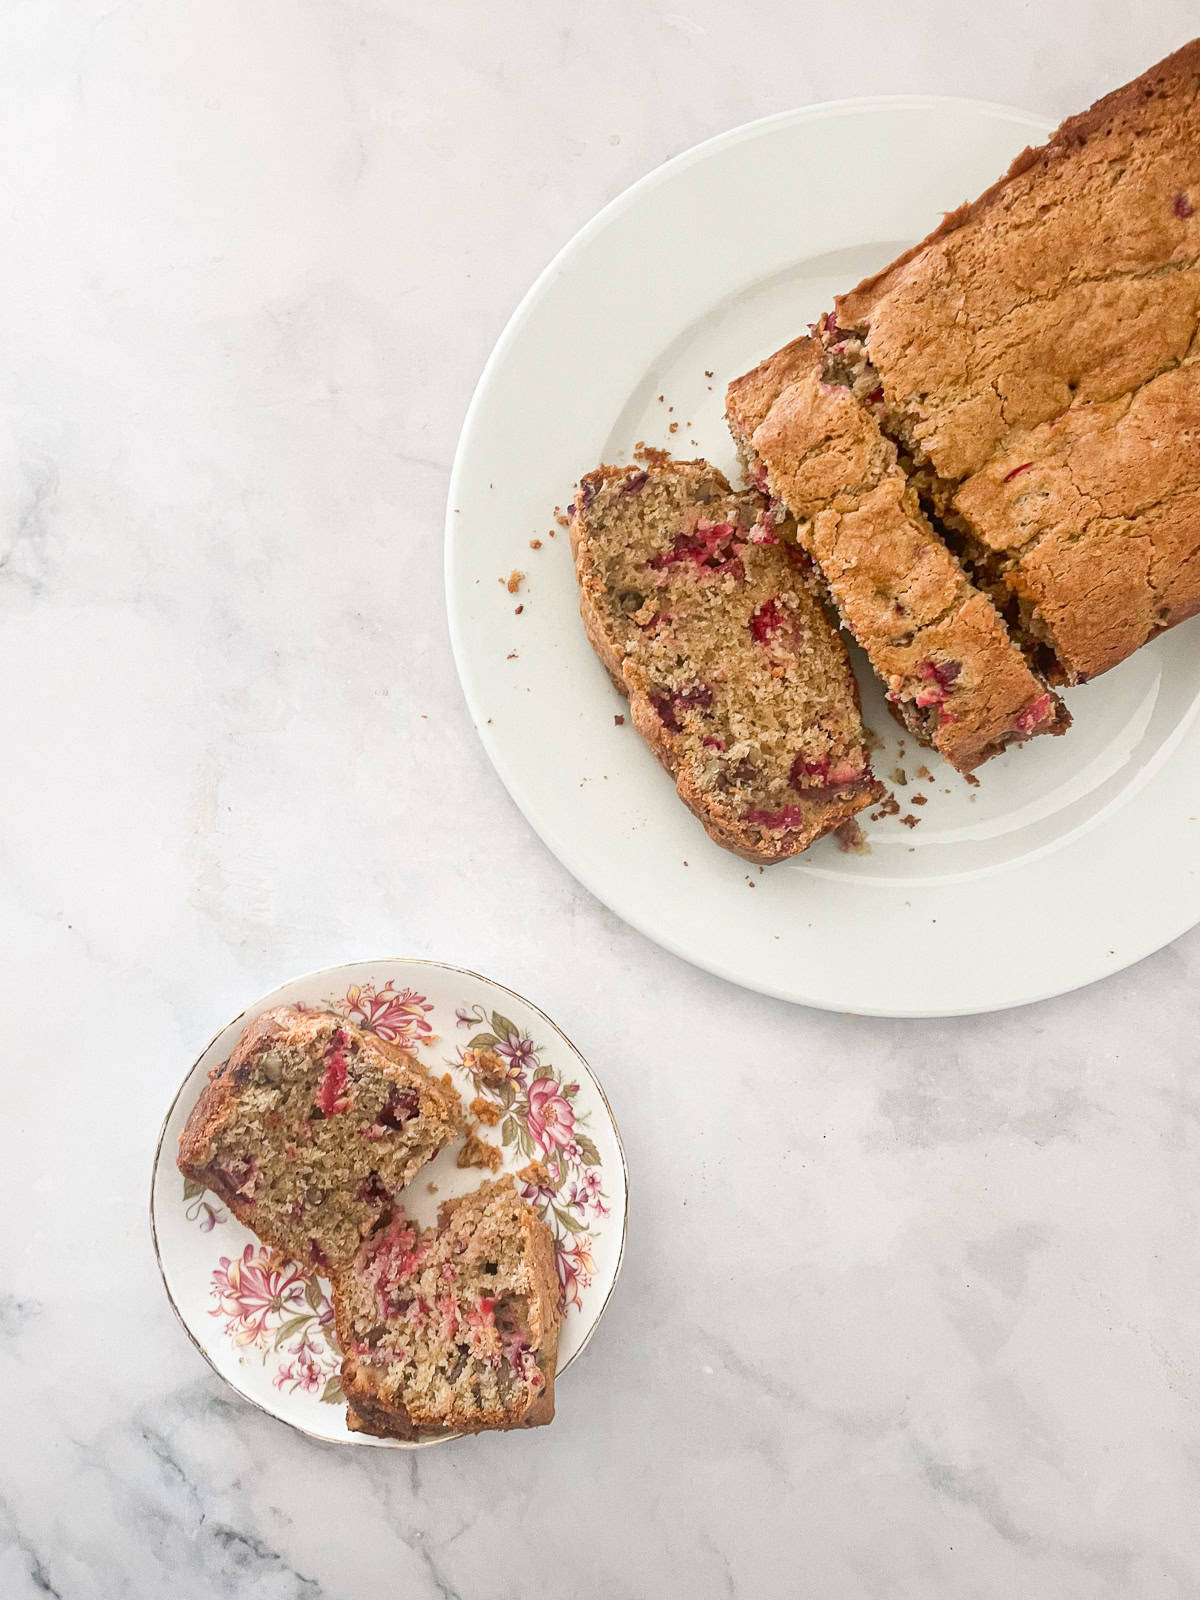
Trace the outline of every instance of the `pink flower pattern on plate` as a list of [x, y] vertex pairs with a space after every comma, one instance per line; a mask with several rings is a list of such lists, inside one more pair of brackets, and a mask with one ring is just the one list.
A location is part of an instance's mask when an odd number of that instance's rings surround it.
[[338, 1375], [341, 1361], [334, 1334], [332, 1307], [317, 1277], [259, 1245], [248, 1243], [239, 1257], [222, 1256], [212, 1274], [211, 1294], [218, 1302], [209, 1315], [225, 1319], [225, 1332], [236, 1348], [262, 1350], [264, 1364], [281, 1352], [291, 1360], [279, 1359], [276, 1387], [320, 1393], [321, 1400], [336, 1401], [342, 1399]]
[[[510, 1168], [516, 1167], [521, 1193], [551, 1227], [564, 1307], [582, 1309], [581, 1290], [589, 1286], [595, 1273], [592, 1251], [595, 1222], [609, 1214], [599, 1153], [587, 1130], [588, 1116], [577, 1111], [574, 1103], [581, 1085], [568, 1081], [550, 1064], [541, 1060], [542, 1050], [507, 1017], [479, 1006], [457, 1010], [459, 1026], [481, 1026], [450, 1064], [469, 1071], [476, 1093], [496, 1099], [500, 1108], [499, 1134]], [[498, 1084], [480, 1073], [474, 1061], [464, 1062], [464, 1050], [487, 1050], [499, 1056], [509, 1068], [506, 1080]], [[530, 1166], [520, 1167], [522, 1157]]]
[[408, 988], [396, 989], [391, 979], [380, 988], [370, 983], [350, 986], [343, 1000], [330, 1007], [360, 1027], [374, 1032], [386, 1041], [407, 1047], [434, 1042], [436, 1036], [427, 1018], [433, 1007], [424, 996]]

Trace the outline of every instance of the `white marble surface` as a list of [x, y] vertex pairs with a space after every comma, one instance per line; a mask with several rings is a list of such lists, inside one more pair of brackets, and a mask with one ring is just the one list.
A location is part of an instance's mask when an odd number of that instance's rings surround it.
[[[411, 0], [8, 0], [0, 10], [0, 632], [5, 1040], [0, 1175], [5, 1211], [0, 1328], [0, 1595], [147, 1600], [707, 1595], [845, 1600], [1181, 1600], [1199, 1593], [1200, 1092], [1194, 1007], [1200, 933], [1092, 991], [1001, 1017], [903, 1025], [806, 1012], [735, 990], [652, 948], [577, 888], [516, 813], [485, 761], [463, 706], [447, 646], [440, 572], [441, 515], [456, 432], [478, 370], [516, 299], [549, 256], [599, 205], [669, 154], [753, 115], [857, 91], [952, 90], [1060, 115], [1123, 79], [1195, 31], [1194, 5], [1083, 4], [610, 3], [413, 4]], [[627, 1270], [599, 1336], [562, 1386], [559, 1419], [548, 1433], [464, 1442], [411, 1457], [310, 1445], [226, 1393], [177, 1330], [158, 1282], [146, 1226], [147, 1165], [165, 1104], [194, 1053], [242, 1004], [295, 971], [384, 951], [443, 956], [526, 991], [562, 1021], [603, 1075], [625, 1134], [634, 1196]]]

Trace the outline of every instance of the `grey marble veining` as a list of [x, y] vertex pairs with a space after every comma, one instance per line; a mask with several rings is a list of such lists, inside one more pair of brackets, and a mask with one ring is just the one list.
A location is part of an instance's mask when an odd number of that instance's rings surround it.
[[[479, 368], [517, 298], [558, 245], [625, 184], [694, 141], [771, 110], [850, 93], [948, 90], [1062, 115], [1124, 79], [1195, 31], [1194, 7], [1163, 0], [1132, 29], [1126, 6], [927, 3], [698, 5], [284, 0], [12, 0], [0, 9], [0, 723], [6, 756], [0, 853], [6, 1016], [0, 1170], [6, 1220], [0, 1307], [0, 1589], [6, 1600], [337, 1600], [685, 1595], [880, 1600], [1185, 1600], [1199, 1593], [1200, 1098], [1195, 1016], [1200, 934], [1085, 993], [993, 1018], [905, 1024], [812, 1013], [735, 990], [652, 947], [576, 887], [519, 816], [484, 760], [453, 676], [441, 594], [441, 516], [456, 433]], [[147, 1165], [169, 1096], [201, 1045], [248, 1000], [299, 970], [384, 951], [437, 956], [484, 971], [539, 999], [597, 1065], [623, 1128], [631, 1176], [630, 1244], [623, 1280], [594, 1344], [564, 1382], [553, 1429], [406, 1455], [309, 1444], [225, 1392], [176, 1328], [146, 1236]]]

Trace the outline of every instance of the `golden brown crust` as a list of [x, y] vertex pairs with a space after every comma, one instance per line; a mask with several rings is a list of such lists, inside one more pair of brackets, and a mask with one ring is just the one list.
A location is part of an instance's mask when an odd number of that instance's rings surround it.
[[[649, 470], [604, 466], [585, 476], [575, 498], [571, 520], [571, 541], [579, 586], [580, 610], [585, 632], [616, 688], [629, 699], [631, 720], [661, 764], [675, 780], [678, 795], [717, 844], [756, 864], [775, 863], [796, 854], [879, 798], [883, 789], [870, 775], [834, 793], [803, 795], [803, 822], [781, 833], [748, 821], [701, 782], [655, 703], [654, 676], [638, 661], [633, 623], [617, 624], [606, 596], [605, 581], [594, 553], [591, 526], [592, 508], [607, 487], [620, 495], [622, 487], [652, 474], [666, 474], [686, 485], [693, 478], [703, 483], [705, 494], [736, 498], [724, 476], [705, 461], [675, 461], [662, 457], [649, 462]], [[830, 645], [832, 671], [842, 674], [843, 703], [860, 736], [858, 687], [830, 624], [806, 590], [801, 600], [805, 628]]]
[[[801, 339], [733, 386], [738, 392], [726, 411], [743, 453], [796, 520], [796, 536], [819, 564], [848, 628], [866, 651], [893, 701], [905, 707], [911, 730], [934, 745], [959, 771], [968, 772], [1009, 743], [1038, 732], [1061, 732], [1070, 719], [1030, 669], [989, 600], [968, 581], [963, 569], [927, 521], [897, 459], [896, 447], [883, 436], [872, 415], [847, 389], [823, 382], [817, 343]], [[737, 430], [756, 415], [763, 417], [749, 440]]]
[[[1043, 147], [1024, 151], [997, 185], [948, 216], [928, 238], [837, 302], [837, 321], [825, 336], [832, 351], [843, 351], [848, 329], [863, 333], [863, 356], [881, 394], [890, 429], [951, 488], [1015, 446], [1020, 435], [1077, 408], [1129, 394], [1188, 359], [1200, 325], [1200, 41], [1195, 41], [1064, 124]], [[1095, 621], [1107, 640], [1093, 659], [1108, 659], [1117, 639], [1138, 639], [1144, 580], [1136, 549], [1130, 555], [1132, 589], [1124, 595], [1110, 564], [1110, 583], [1090, 601], [1093, 612], [1102, 601], [1111, 614]], [[1040, 623], [1073, 604], [1070, 594], [1050, 593]], [[1198, 596], [1181, 597], [1171, 614], [1194, 609]]]
[[1042, 146], [1028, 146], [1015, 157], [1005, 174], [975, 199], [947, 212], [933, 231], [878, 272], [867, 276], [851, 291], [837, 298], [839, 321], [843, 326], [855, 326], [870, 318], [871, 309], [882, 298], [907, 265], [933, 243], [979, 219], [985, 213], [1003, 203], [1014, 181], [1032, 173], [1043, 172], [1073, 157], [1089, 139], [1114, 123], [1135, 122], [1137, 113], [1149, 99], [1163, 92], [1178, 93], [1176, 86], [1200, 75], [1200, 37], [1163, 59], [1140, 76], [1099, 99], [1089, 109], [1067, 118]]
[[954, 492], [954, 510], [975, 539], [1006, 564], [1005, 581], [1037, 613], [1071, 681], [1082, 681], [1116, 664], [1155, 634], [1200, 609], [1200, 363], [1189, 361], [1118, 400], [1074, 408], [1052, 422], [1024, 432]]

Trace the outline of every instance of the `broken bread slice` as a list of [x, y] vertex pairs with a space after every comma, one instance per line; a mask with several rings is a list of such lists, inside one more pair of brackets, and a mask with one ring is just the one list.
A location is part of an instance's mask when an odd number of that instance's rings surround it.
[[422, 1231], [401, 1212], [362, 1245], [352, 1265], [335, 1280], [334, 1303], [350, 1429], [410, 1440], [422, 1435], [530, 1427], [551, 1422], [560, 1315], [560, 1292], [550, 1230], [519, 1195], [508, 1175], [441, 1205], [437, 1227]]
[[676, 461], [657, 455], [644, 466], [601, 467], [582, 478], [572, 509], [571, 534], [585, 630], [618, 689], [630, 699], [633, 722], [675, 781], [680, 796], [718, 843], [753, 862], [770, 863], [795, 854], [881, 797], [883, 790], [871, 772], [855, 680], [842, 641], [822, 605], [811, 563], [768, 512], [766, 499], [755, 491], [733, 492], [722, 474], [704, 461]]
[[964, 774], [1009, 745], [1041, 733], [1062, 733], [1071, 719], [1059, 699], [1029, 665], [988, 596], [976, 588], [928, 520], [898, 461], [896, 447], [883, 435], [868, 408], [848, 388], [824, 381], [820, 346], [812, 339], [799, 339], [729, 386], [726, 417], [751, 481], [789, 512], [796, 537], [817, 563], [846, 626], [866, 652], [901, 720], [922, 743], [931, 745]]
[[350, 1262], [365, 1236], [391, 1212], [397, 1192], [461, 1130], [462, 1116], [459, 1094], [400, 1049], [332, 1014], [279, 1006], [262, 1014], [245, 1029], [230, 1057], [215, 1073], [191, 1112], [180, 1139], [179, 1168], [189, 1178], [211, 1189], [263, 1242], [301, 1264], [328, 1272]]

